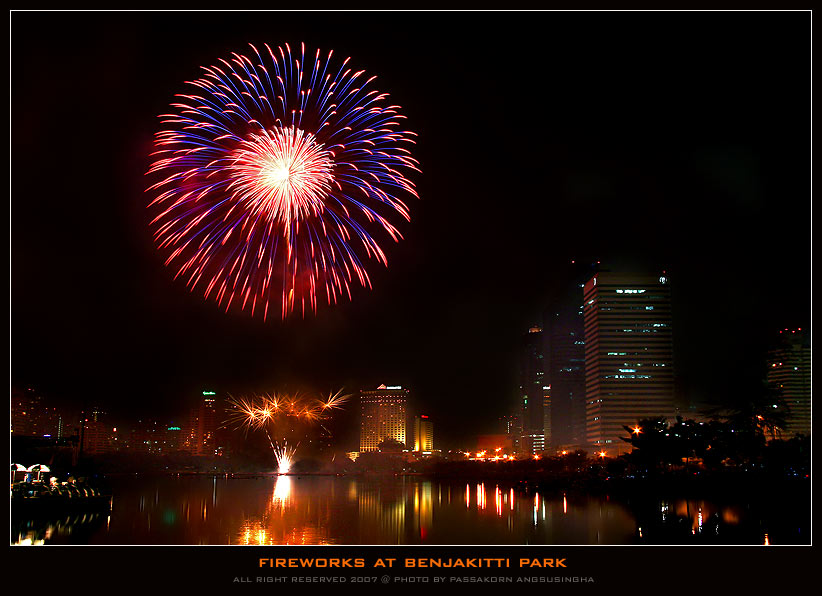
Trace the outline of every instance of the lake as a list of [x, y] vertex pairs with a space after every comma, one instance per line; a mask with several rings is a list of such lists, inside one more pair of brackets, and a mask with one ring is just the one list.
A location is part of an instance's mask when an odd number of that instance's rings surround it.
[[299, 476], [269, 476], [242, 478], [227, 476], [130, 476], [107, 478], [114, 495], [111, 512], [75, 512], [22, 518], [12, 512], [11, 544], [164, 545], [322, 545], [347, 544], [372, 545], [510, 545], [757, 544], [810, 544], [810, 494], [781, 494], [730, 499], [682, 497], [644, 493], [627, 496], [575, 492], [527, 490], [494, 482], [459, 482], [417, 477]]

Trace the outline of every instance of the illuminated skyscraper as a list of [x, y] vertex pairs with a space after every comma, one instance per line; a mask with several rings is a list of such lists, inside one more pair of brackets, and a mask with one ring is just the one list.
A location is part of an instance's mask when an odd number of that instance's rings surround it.
[[522, 418], [522, 426], [520, 446], [522, 453], [529, 454], [538, 454], [543, 452], [550, 441], [550, 388], [546, 383], [544, 372], [544, 357], [543, 328], [534, 326], [530, 329], [524, 337], [520, 353], [519, 384]]
[[614, 454], [626, 450], [626, 444], [619, 437], [626, 435], [623, 426], [631, 426], [641, 419], [661, 416], [671, 419], [675, 412], [670, 288], [666, 276], [646, 276], [599, 272], [584, 285], [584, 297], [586, 406], [586, 424], [587, 442], [608, 452], [610, 447]]
[[785, 414], [786, 426], [782, 432], [782, 438], [791, 438], [797, 434], [811, 435], [811, 351], [809, 334], [801, 329], [793, 330], [786, 329], [780, 332], [778, 344], [775, 348], [769, 351], [767, 375], [768, 383], [779, 392], [787, 410]]
[[419, 415], [414, 417], [414, 447], [413, 451], [418, 452], [429, 452], [433, 450], [434, 441], [433, 440], [433, 423], [428, 415]]
[[381, 385], [375, 390], [364, 390], [360, 391], [361, 415], [360, 452], [376, 451], [381, 441], [388, 439], [392, 439], [406, 445], [407, 415], [407, 406], [410, 391], [399, 386], [391, 386]]
[[190, 452], [195, 455], [206, 456], [214, 456], [216, 449], [216, 441], [215, 437], [217, 429], [216, 393], [212, 391], [203, 391], [198, 406], [191, 411], [188, 432], [188, 441]]

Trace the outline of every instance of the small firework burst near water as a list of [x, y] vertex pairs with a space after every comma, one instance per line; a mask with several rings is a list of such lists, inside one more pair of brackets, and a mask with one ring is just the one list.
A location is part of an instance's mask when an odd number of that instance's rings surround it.
[[295, 429], [305, 433], [316, 426], [328, 432], [324, 425], [334, 411], [340, 409], [350, 396], [343, 394], [341, 390], [324, 398], [319, 398], [302, 395], [267, 394], [262, 396], [229, 398], [229, 414], [226, 424], [247, 433], [251, 431], [264, 431], [275, 457], [279, 474], [287, 474], [293, 464], [298, 445], [289, 445], [284, 435], [295, 433]]
[[294, 460], [294, 456], [297, 448], [287, 445], [274, 447], [274, 453], [278, 466], [278, 474], [287, 474], [289, 473]]
[[350, 58], [340, 61], [330, 52], [307, 53], [304, 43], [295, 51], [287, 44], [274, 48], [249, 44], [250, 50], [203, 68], [201, 77], [188, 83], [190, 91], [178, 94], [168, 113], [161, 115], [162, 129], [155, 136], [155, 149], [148, 175], [157, 180], [148, 187], [155, 243], [176, 276], [227, 311], [232, 307], [267, 318], [270, 306], [279, 303], [283, 319], [295, 310], [315, 312], [320, 299], [330, 304], [352, 297], [352, 286], [371, 287], [366, 259], [388, 265], [383, 243], [402, 239], [396, 220], [411, 221], [406, 199], [418, 196], [409, 175], [420, 171], [411, 151], [416, 134], [404, 128], [400, 107], [373, 86], [375, 78], [349, 65]]

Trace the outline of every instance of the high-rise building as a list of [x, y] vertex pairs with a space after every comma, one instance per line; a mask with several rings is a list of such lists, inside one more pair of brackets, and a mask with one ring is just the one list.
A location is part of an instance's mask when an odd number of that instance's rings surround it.
[[510, 448], [509, 451], [516, 453], [520, 451], [520, 445], [522, 433], [522, 418], [520, 405], [518, 404], [515, 412], [509, 415], [502, 416], [499, 420], [498, 432], [505, 435]]
[[431, 452], [434, 448], [434, 444], [433, 423], [428, 415], [417, 415], [414, 419], [414, 447], [413, 451], [418, 452]]
[[202, 456], [214, 456], [217, 448], [216, 443], [217, 422], [216, 393], [212, 391], [203, 391], [197, 406], [190, 411], [188, 427], [186, 431], [187, 441], [187, 447], [191, 454]]
[[522, 421], [520, 448], [523, 454], [540, 454], [546, 449], [546, 443], [550, 441], [550, 387], [546, 384], [544, 372], [544, 356], [543, 331], [541, 327], [534, 326], [523, 336], [519, 362], [519, 385], [521, 405]]
[[623, 426], [634, 426], [640, 419], [658, 417], [672, 418], [675, 413], [671, 302], [670, 287], [666, 276], [633, 275], [610, 272], [598, 272], [586, 283], [584, 289], [585, 367], [586, 391], [586, 432], [588, 444], [614, 454], [625, 451], [628, 444], [619, 439], [626, 434]]
[[62, 438], [63, 417], [55, 407], [49, 407], [41, 395], [32, 388], [21, 389], [14, 387], [11, 391], [10, 400], [11, 436], [31, 436], [51, 438]]
[[399, 386], [387, 386], [383, 384], [375, 390], [361, 390], [360, 395], [361, 413], [360, 452], [376, 451], [380, 443], [388, 438], [406, 445], [407, 415], [407, 408], [410, 391]]
[[83, 417], [80, 448], [83, 453], [90, 455], [104, 453], [112, 450], [113, 447], [114, 431], [112, 426], [106, 422], [106, 414], [99, 407], [92, 407]]
[[583, 261], [573, 261], [564, 274], [559, 274], [554, 291], [549, 297], [543, 320], [545, 351], [545, 379], [551, 394], [551, 445], [558, 449], [574, 448], [586, 444], [585, 358], [583, 295], [584, 285], [597, 269], [599, 263], [590, 263]]
[[801, 329], [780, 331], [777, 345], [768, 353], [767, 381], [779, 394], [786, 408], [785, 417], [786, 424], [782, 432], [782, 438], [788, 439], [798, 434], [811, 435], [811, 351], [809, 334]]
[[184, 449], [184, 435], [182, 427], [174, 424], [166, 425], [166, 429], [164, 435], [164, 441], [167, 451], [174, 452]]

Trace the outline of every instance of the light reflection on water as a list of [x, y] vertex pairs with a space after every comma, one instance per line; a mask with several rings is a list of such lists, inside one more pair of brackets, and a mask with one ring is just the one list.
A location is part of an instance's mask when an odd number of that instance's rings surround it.
[[773, 544], [775, 533], [765, 534], [767, 527], [742, 504], [721, 505], [705, 500], [679, 499], [633, 502], [581, 494], [524, 492], [492, 482], [457, 484], [417, 478], [369, 478], [314, 476], [281, 476], [244, 479], [219, 477], [133, 477], [113, 479], [114, 503], [111, 514], [88, 515], [57, 522], [25, 520], [17, 523], [17, 544], [196, 544], [259, 545], [397, 544], [553, 544], [722, 543]]

